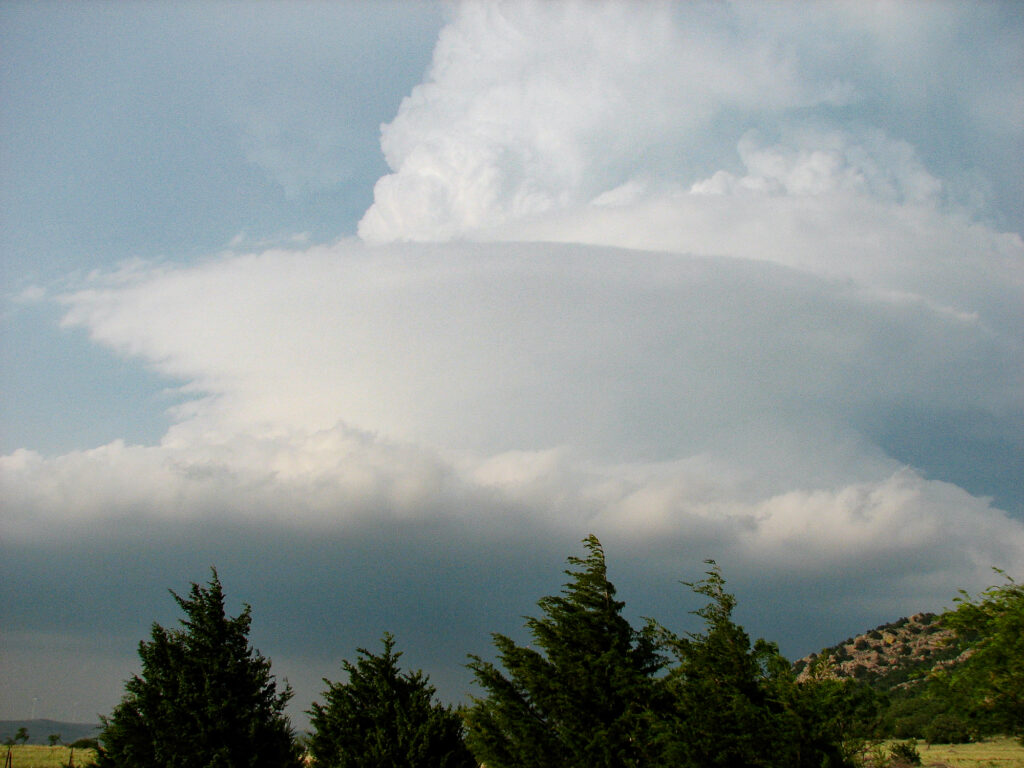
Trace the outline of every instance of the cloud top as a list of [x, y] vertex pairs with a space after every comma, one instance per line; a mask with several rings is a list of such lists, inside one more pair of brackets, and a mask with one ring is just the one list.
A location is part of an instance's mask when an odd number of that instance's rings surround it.
[[[975, 121], [952, 139], [992, 153], [1012, 152], [1013, 121], [999, 109], [982, 109], [982, 103], [1012, 104], [1021, 80], [1004, 77], [1015, 39], [996, 5], [978, 16], [952, 4], [932, 4], [926, 12], [886, 3], [872, 5], [870, 12], [843, 4], [819, 4], [812, 9], [783, 6], [766, 11], [746, 4], [597, 3], [463, 3], [438, 40], [429, 77], [404, 100], [395, 119], [384, 127], [381, 144], [392, 173], [377, 181], [374, 202], [358, 229], [367, 241], [426, 241], [486, 235], [496, 227], [506, 234], [517, 221], [614, 198], [644, 185], [687, 189], [715, 171], [723, 172], [718, 184], [700, 184], [698, 190], [719, 189], [742, 161], [749, 171], [744, 188], [806, 195], [845, 190], [909, 202], [933, 202], [946, 196], [938, 180], [922, 168], [908, 139], [941, 161], [951, 150], [913, 128], [928, 113]], [[746, 137], [752, 129], [799, 137], [782, 148], [758, 148]], [[989, 35], [983, 55], [956, 34]], [[866, 136], [849, 139], [835, 130], [859, 125]], [[959, 202], [979, 195], [958, 189]], [[885, 139], [885, 127], [901, 138]]]

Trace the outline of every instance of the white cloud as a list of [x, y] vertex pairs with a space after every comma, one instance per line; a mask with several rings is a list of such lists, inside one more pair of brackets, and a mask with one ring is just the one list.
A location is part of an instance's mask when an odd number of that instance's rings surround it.
[[798, 146], [768, 145], [754, 132], [748, 132], [738, 142], [737, 151], [747, 171], [742, 177], [721, 169], [710, 178], [695, 182], [689, 189], [694, 194], [743, 194], [806, 197], [843, 193], [868, 196], [892, 203], [929, 206], [938, 202], [943, 192], [943, 183], [925, 169], [911, 146], [905, 142], [893, 141], [876, 132], [858, 141], [840, 132], [805, 132], [796, 138]]
[[[981, 185], [965, 187], [966, 167], [956, 167], [956, 188], [929, 168], [919, 148], [901, 134], [914, 133], [920, 109], [971, 119], [963, 104], [979, 94], [1003, 93], [1001, 69], [986, 56], [974, 64], [962, 61], [963, 45], [948, 55], [936, 41], [952, 41], [953, 31], [999, 28], [998, 18], [972, 19], [955, 5], [931, 5], [927, 13], [881, 3], [869, 13], [839, 3], [808, 9], [774, 8], [770, 14], [750, 5], [595, 4], [475, 3], [463, 5], [439, 39], [428, 80], [412, 92], [383, 133], [382, 145], [393, 173], [378, 180], [374, 202], [358, 229], [366, 241], [504, 240], [570, 242], [771, 261], [830, 278], [855, 281], [883, 295], [907, 294], [964, 317], [974, 314], [1003, 333], [1016, 326], [1018, 299], [1024, 287], [1024, 245], [1018, 232], [1003, 233], [981, 224], [971, 208], [986, 197]], [[964, 65], [958, 79], [930, 71], [951, 56]], [[978, 126], [968, 131], [995, 148], [1003, 131]], [[924, 88], [929, 83], [931, 105], [903, 94], [904, 87]], [[929, 158], [948, 166], [949, 147], [926, 146]]]
[[[966, 178], [966, 167], [948, 163], [953, 148], [942, 141], [969, 142], [972, 155], [994, 152], [1010, 160], [1007, 123], [985, 117], [979, 104], [1011, 104], [1019, 83], [1019, 48], [995, 7], [977, 15], [951, 3], [903, 8], [888, 3], [872, 4], [869, 11], [844, 4], [818, 4], [812, 9], [773, 5], [770, 12], [749, 4], [575, 3], [464, 3], [439, 40], [427, 81], [415, 89], [383, 131], [382, 146], [393, 173], [377, 181], [374, 204], [360, 223], [360, 235], [369, 241], [438, 240], [482, 234], [529, 217], [575, 208], [639, 178], [688, 189], [701, 178], [702, 169], [729, 162], [729, 149], [753, 127], [805, 135], [795, 148], [741, 152], [751, 173], [746, 180], [781, 184], [781, 190], [803, 194], [846, 188], [914, 202], [933, 201], [941, 191], [938, 180], [922, 168], [910, 140], [926, 146], [930, 157]], [[867, 141], [841, 148], [827, 135], [838, 126], [857, 126]], [[951, 130], [923, 131], [928, 116], [949, 121]], [[787, 179], [753, 163], [780, 162], [788, 166]], [[961, 36], [992, 37], [985, 45], [965, 44]], [[974, 194], [957, 190], [958, 200], [973, 199]]]
[[67, 324], [84, 326], [98, 343], [141, 357], [203, 399], [188, 404], [167, 439], [186, 441], [210, 435], [332, 429], [338, 422], [391, 439], [486, 452], [576, 445], [602, 455], [621, 450], [675, 455], [772, 413], [779, 424], [799, 416], [808, 397], [817, 399], [824, 417], [837, 424], [859, 408], [915, 400], [952, 408], [971, 390], [975, 405], [994, 411], [1018, 406], [1012, 371], [1022, 352], [1014, 338], [913, 292], [887, 294], [738, 258], [716, 259], [552, 245], [473, 245], [380, 249], [344, 242], [303, 252], [276, 251], [218, 258], [192, 268], [120, 272], [68, 297]]
[[944, 529], [961, 531], [962, 553], [949, 552], [950, 580], [979, 565], [1000, 562], [1022, 546], [1020, 524], [956, 487], [905, 472], [859, 431], [862, 416], [909, 402], [955, 411], [968, 391], [974, 405], [998, 414], [1019, 408], [1013, 382], [1020, 349], [970, 315], [946, 312], [912, 295], [887, 296], [785, 267], [736, 258], [717, 259], [556, 244], [451, 245], [374, 247], [343, 240], [332, 246], [220, 256], [190, 267], [132, 264], [65, 298], [67, 324], [84, 327], [97, 342], [145, 360], [197, 397], [177, 410], [177, 421], [158, 446], [109, 445], [50, 459], [24, 450], [0, 459], [10, 534], [33, 537], [45, 522], [87, 527], [104, 520], [234, 521], [333, 530], [449, 519], [478, 532], [604, 532], [659, 548], [672, 540], [724, 544], [747, 563], [802, 563], [812, 573], [835, 567], [838, 557], [808, 556], [841, 548], [851, 569], [856, 560], [936, 549]]
[[404, 100], [396, 118], [383, 129], [382, 148], [394, 173], [377, 181], [374, 203], [360, 224], [359, 234], [367, 240], [438, 240], [587, 201], [621, 184], [640, 169], [664, 174], [663, 161], [677, 167], [680, 144], [685, 147], [724, 110], [777, 110], [835, 102], [834, 84], [802, 78], [789, 57], [747, 29], [737, 30], [732, 8], [696, 6], [692, 18], [681, 19], [671, 3], [531, 3], [469, 3], [461, 5], [457, 17], [441, 34], [428, 80]]
[[582, 460], [567, 449], [445, 460], [432, 452], [384, 442], [342, 428], [275, 439], [240, 434], [228, 443], [180, 448], [112, 445], [47, 460], [26, 450], [0, 458], [0, 475], [9, 512], [4, 529], [9, 541], [35, 541], [41, 532], [59, 530], [72, 537], [100, 535], [109, 541], [129, 541], [160, 523], [182, 528], [202, 524], [261, 526], [267, 536], [278, 530], [356, 533], [395, 526], [453, 524], [467, 536], [565, 538], [593, 530], [612, 541], [641, 545], [653, 561], [669, 560], [677, 570], [682, 551], [696, 558], [715, 552], [737, 569], [755, 569], [810, 578], [858, 577], [875, 568], [887, 578], [914, 580], [924, 568], [948, 594], [958, 585], [980, 583], [993, 564], [1012, 566], [1024, 551], [1024, 528], [1000, 510], [954, 486], [893, 467], [870, 481], [831, 484], [809, 481], [793, 490], [766, 493], [757, 469], [699, 456], [670, 462], [610, 466]]

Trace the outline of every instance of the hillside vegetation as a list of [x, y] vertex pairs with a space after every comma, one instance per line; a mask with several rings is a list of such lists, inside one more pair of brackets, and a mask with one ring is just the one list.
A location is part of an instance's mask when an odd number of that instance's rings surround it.
[[943, 623], [943, 616], [932, 613], [922, 613], [882, 625], [796, 661], [793, 667], [799, 681], [823, 674], [838, 679], [853, 679], [868, 684], [878, 691], [890, 691], [897, 688], [911, 688], [924, 682], [929, 676], [954, 667], [966, 660], [971, 654], [970, 643], [959, 637], [954, 630]]
[[941, 614], [923, 613], [880, 626], [797, 661], [793, 666], [799, 682], [822, 678], [855, 682], [871, 693], [878, 701], [877, 735], [900, 738], [919, 738], [938, 743], [965, 743], [998, 734], [1024, 735], [1024, 591], [1010, 578], [1004, 585], [991, 587], [974, 600], [962, 592], [958, 608]]

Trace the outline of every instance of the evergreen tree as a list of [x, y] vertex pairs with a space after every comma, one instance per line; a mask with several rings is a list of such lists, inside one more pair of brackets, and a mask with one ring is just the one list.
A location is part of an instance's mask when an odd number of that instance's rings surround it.
[[279, 693], [270, 670], [270, 662], [249, 646], [247, 638], [251, 621], [249, 605], [235, 618], [225, 616], [224, 594], [215, 568], [206, 588], [193, 584], [188, 598], [170, 592], [185, 615], [180, 630], [168, 630], [154, 623], [151, 641], [140, 641], [141, 674], [128, 679], [124, 699], [103, 722], [97, 764], [101, 768], [166, 768], [184, 766], [191, 768], [294, 768], [301, 765], [301, 753], [283, 709], [292, 695], [289, 686]]
[[465, 744], [462, 719], [451, 709], [433, 701], [435, 690], [421, 671], [402, 673], [398, 665], [399, 653], [394, 652], [394, 638], [385, 632], [383, 654], [375, 655], [364, 649], [358, 649], [359, 658], [355, 664], [343, 660], [343, 668], [349, 677], [347, 683], [333, 683], [326, 679], [325, 704], [314, 703], [310, 714], [314, 732], [310, 740], [310, 752], [317, 766], [328, 768], [476, 768], [476, 763]]
[[538, 603], [543, 616], [526, 620], [536, 648], [517, 646], [510, 638], [496, 633], [493, 637], [503, 671], [473, 655], [469, 666], [486, 695], [476, 699], [467, 714], [469, 744], [478, 760], [492, 768], [605, 768], [650, 765], [649, 711], [653, 677], [664, 665], [650, 632], [634, 630], [622, 615], [623, 602], [615, 600], [615, 588], [607, 579], [605, 557], [599, 541], [592, 535], [583, 541], [589, 555], [568, 560], [577, 569], [564, 571], [571, 579], [559, 596], [543, 597]]
[[761, 643], [752, 651], [747, 633], [731, 619], [736, 599], [724, 590], [724, 580], [717, 565], [707, 560], [711, 566], [706, 579], [695, 584], [687, 583], [694, 591], [709, 598], [709, 603], [694, 613], [704, 619], [707, 631], [678, 636], [663, 630], [663, 643], [675, 656], [678, 662], [664, 682], [668, 709], [662, 722], [666, 727], [662, 736], [667, 764], [698, 767], [755, 765], [761, 753], [770, 751], [771, 741], [765, 692], [760, 684], [763, 666], [772, 660], [773, 648]]
[[684, 768], [793, 768], [846, 765], [852, 756], [842, 746], [841, 721], [829, 719], [828, 708], [849, 702], [842, 698], [848, 689], [813, 683], [797, 685], [789, 662], [780, 654], [776, 645], [759, 638], [752, 646], [747, 632], [731, 618], [737, 600], [725, 590], [725, 581], [718, 566], [710, 560], [705, 580], [685, 584], [709, 601], [694, 613], [705, 621], [705, 632], [679, 636], [661, 628], [661, 643], [678, 660], [661, 683], [655, 715], [662, 765]]

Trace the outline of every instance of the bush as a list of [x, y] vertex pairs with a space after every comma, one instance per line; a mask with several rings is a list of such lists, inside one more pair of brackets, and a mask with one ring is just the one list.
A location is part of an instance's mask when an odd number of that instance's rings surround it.
[[911, 766], [921, 765], [922, 760], [914, 740], [910, 740], [903, 742], [898, 742], [890, 746], [890, 754], [895, 764]]
[[961, 744], [970, 742], [972, 735], [967, 723], [958, 716], [946, 713], [936, 716], [924, 730], [924, 736], [928, 743]]

